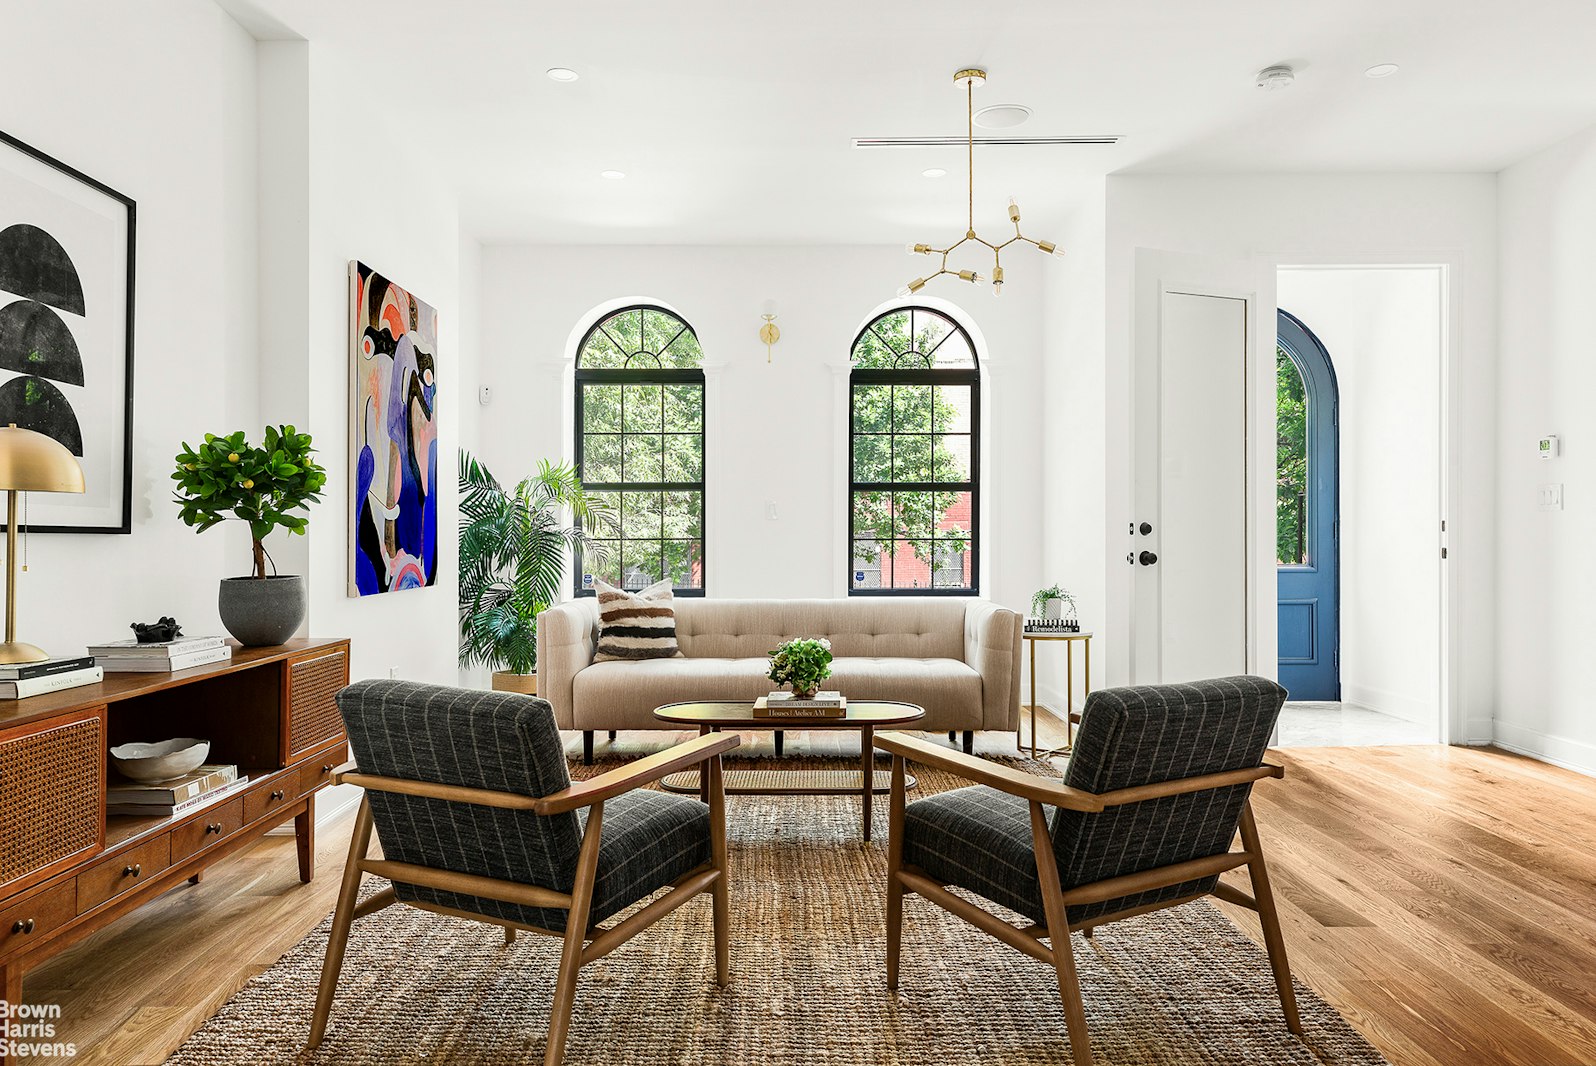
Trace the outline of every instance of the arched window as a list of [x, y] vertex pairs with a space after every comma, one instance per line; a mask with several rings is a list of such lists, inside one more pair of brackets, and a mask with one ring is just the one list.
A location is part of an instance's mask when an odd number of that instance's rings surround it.
[[906, 307], [887, 312], [868, 323], [853, 342], [850, 384], [850, 594], [974, 594], [978, 592], [979, 441], [979, 369], [974, 347], [967, 332], [947, 315], [925, 307]]
[[618, 539], [606, 541], [607, 559], [597, 571], [584, 563], [576, 567], [576, 593], [591, 594], [593, 577], [624, 587], [637, 589], [668, 578], [679, 595], [704, 594], [704, 379], [700, 345], [692, 327], [671, 311], [652, 306], [631, 306], [609, 314], [590, 327], [577, 350], [575, 377], [575, 457], [584, 488], [607, 499], [618, 517]]

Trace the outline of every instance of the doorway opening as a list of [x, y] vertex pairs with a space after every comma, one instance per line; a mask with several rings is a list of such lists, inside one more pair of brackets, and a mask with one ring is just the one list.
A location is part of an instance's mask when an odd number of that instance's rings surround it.
[[1445, 336], [1443, 269], [1429, 266], [1373, 267], [1283, 267], [1277, 277], [1277, 568], [1280, 680], [1291, 694], [1280, 721], [1280, 746], [1435, 743], [1442, 735], [1441, 388]]

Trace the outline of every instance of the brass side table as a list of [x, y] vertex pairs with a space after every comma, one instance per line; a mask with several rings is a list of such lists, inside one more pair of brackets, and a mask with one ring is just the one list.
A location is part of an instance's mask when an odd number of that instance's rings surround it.
[[[1090, 693], [1091, 631], [1076, 632], [1023, 632], [1022, 639], [1029, 643], [1031, 744], [1030, 755], [1034, 758], [1070, 753], [1073, 745], [1073, 723], [1077, 720], [1073, 707], [1073, 675], [1074, 643], [1081, 643], [1083, 650], [1085, 692]], [[1036, 685], [1036, 644], [1043, 641], [1062, 641], [1066, 643], [1066, 744], [1060, 748], [1038, 750], [1036, 742]], [[1024, 752], [1024, 746], [1017, 732], [1017, 750]]]

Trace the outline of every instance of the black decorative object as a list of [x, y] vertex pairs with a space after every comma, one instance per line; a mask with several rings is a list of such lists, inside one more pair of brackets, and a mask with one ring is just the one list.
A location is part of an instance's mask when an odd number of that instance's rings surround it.
[[155, 623], [131, 623], [138, 644], [148, 644], [169, 642], [182, 636], [181, 626], [173, 617], [163, 616]]
[[51, 436], [80, 459], [87, 491], [81, 496], [33, 501], [30, 532], [130, 533], [132, 503], [132, 414], [135, 237], [135, 201], [35, 148], [0, 131], [0, 426], [11, 424]]

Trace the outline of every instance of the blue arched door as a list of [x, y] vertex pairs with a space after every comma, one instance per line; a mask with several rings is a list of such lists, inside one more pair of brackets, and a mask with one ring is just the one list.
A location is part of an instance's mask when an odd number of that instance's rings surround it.
[[1334, 701], [1340, 698], [1339, 649], [1339, 480], [1338, 391], [1334, 369], [1325, 346], [1299, 319], [1282, 309], [1278, 313], [1277, 376], [1277, 539], [1279, 680], [1294, 700]]

